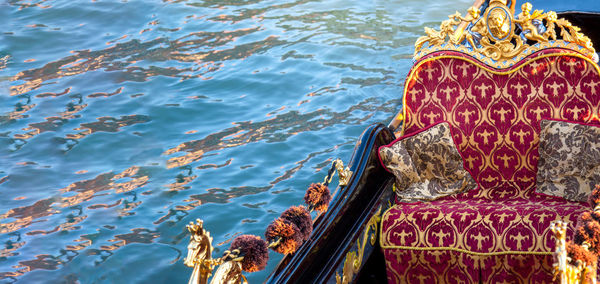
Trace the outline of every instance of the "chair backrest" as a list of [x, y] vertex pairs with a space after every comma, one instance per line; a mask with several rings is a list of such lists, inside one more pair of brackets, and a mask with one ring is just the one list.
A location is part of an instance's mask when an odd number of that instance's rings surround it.
[[540, 120], [553, 119], [599, 124], [600, 98], [600, 70], [597, 64], [582, 54], [568, 49], [551, 48], [536, 52], [509, 68], [503, 69], [493, 68], [469, 55], [456, 51], [437, 51], [423, 57], [413, 66], [405, 83], [403, 134], [409, 134], [441, 121], [449, 122], [454, 140], [465, 162], [465, 166], [482, 188], [492, 188], [506, 181], [515, 183], [521, 191], [531, 190], [535, 184], [537, 170]]
[[455, 142], [465, 162], [465, 166], [482, 188], [492, 188], [508, 183], [517, 188], [517, 193], [527, 192], [534, 188], [537, 171], [540, 119], [554, 119], [599, 124], [600, 90], [600, 70], [597, 64], [598, 58], [590, 40], [568, 21], [558, 18], [555, 12], [533, 11], [530, 3], [522, 4], [520, 14], [515, 15], [515, 0], [487, 0], [483, 6], [469, 8], [468, 13], [464, 18], [457, 12], [441, 23], [440, 32], [426, 27], [426, 35], [416, 40], [414, 57], [416, 61], [407, 78], [404, 89], [403, 114], [393, 121], [392, 125], [404, 118], [402, 134], [409, 134], [440, 121], [449, 121]]

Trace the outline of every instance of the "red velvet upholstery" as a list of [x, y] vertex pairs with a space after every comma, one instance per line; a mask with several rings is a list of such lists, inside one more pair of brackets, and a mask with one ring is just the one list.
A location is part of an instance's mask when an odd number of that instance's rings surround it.
[[[510, 283], [531, 283], [535, 281], [550, 282], [551, 278], [552, 252], [554, 248], [554, 238], [549, 228], [552, 221], [559, 219], [575, 224], [579, 215], [585, 210], [590, 210], [586, 203], [568, 202], [561, 198], [535, 194], [524, 197], [514, 197], [497, 200], [478, 196], [469, 192], [432, 201], [398, 205], [387, 211], [383, 216], [381, 242], [387, 262], [389, 283], [399, 283], [406, 279], [410, 283], [418, 283], [418, 278], [429, 279], [424, 283], [436, 283], [456, 282], [454, 276], [471, 283], [479, 282], [496, 283], [506, 280]], [[499, 186], [500, 192], [507, 188], [511, 191], [513, 186], [506, 184]], [[570, 226], [568, 234], [572, 234], [574, 226]]]
[[491, 188], [505, 181], [516, 181], [522, 190], [534, 186], [537, 169], [540, 120], [549, 118], [573, 121], [598, 123], [598, 110], [600, 95], [599, 73], [594, 64], [565, 50], [550, 49], [534, 54], [509, 70], [499, 70], [472, 63], [475, 59], [457, 52], [441, 52], [430, 55], [416, 64], [407, 80], [404, 101], [405, 112], [404, 134], [409, 134], [437, 122], [446, 121], [450, 123], [455, 142], [466, 161], [465, 165], [477, 182], [484, 188]]
[[559, 219], [569, 222], [571, 233], [582, 210], [589, 209], [587, 205], [558, 198], [539, 195], [534, 192], [538, 158], [540, 120], [548, 118], [597, 124], [600, 104], [600, 74], [597, 65], [572, 51], [557, 49], [547, 49], [536, 53], [510, 68], [502, 70], [491, 68], [462, 53], [445, 51], [431, 54], [415, 64], [405, 84], [403, 134], [409, 134], [441, 121], [447, 121], [451, 126], [454, 140], [464, 160], [465, 167], [479, 184], [479, 189], [463, 194], [434, 201], [395, 205], [383, 215], [381, 241], [386, 259], [389, 282], [429, 283], [436, 278], [440, 282], [455, 282], [454, 277], [471, 282], [529, 282], [549, 280], [554, 246], [549, 227], [551, 221]]

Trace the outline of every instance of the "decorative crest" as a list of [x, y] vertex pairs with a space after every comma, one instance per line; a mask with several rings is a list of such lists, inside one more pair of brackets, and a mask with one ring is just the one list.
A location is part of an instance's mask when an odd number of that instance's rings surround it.
[[[440, 31], [425, 27], [426, 36], [422, 36], [416, 41], [414, 59], [417, 60], [430, 53], [441, 50], [455, 50], [469, 54], [489, 65], [500, 68], [508, 67], [536, 51], [546, 48], [553, 47], [567, 48], [578, 51], [596, 62], [598, 59], [590, 39], [581, 33], [579, 28], [564, 19], [559, 19], [554, 11], [545, 12], [538, 10], [532, 12], [532, 5], [526, 1], [521, 7], [521, 12], [515, 18], [514, 4], [507, 7], [507, 0], [491, 0], [483, 13], [475, 6], [470, 7], [466, 16], [462, 17], [458, 12], [449, 16], [448, 20], [443, 21], [440, 26]], [[560, 31], [559, 36], [556, 31]]]

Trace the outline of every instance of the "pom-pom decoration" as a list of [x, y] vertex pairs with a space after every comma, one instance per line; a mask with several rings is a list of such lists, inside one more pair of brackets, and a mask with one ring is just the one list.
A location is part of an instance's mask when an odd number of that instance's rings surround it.
[[596, 208], [600, 203], [600, 185], [596, 185], [595, 187], [592, 191], [588, 198], [588, 203], [590, 204], [591, 208], [595, 210]]
[[591, 252], [585, 249], [581, 246], [574, 243], [570, 241], [567, 241], [566, 244], [567, 256], [571, 258], [572, 263], [575, 264], [575, 262], [579, 260], [587, 266], [595, 266], [598, 257]]
[[234, 239], [230, 247], [231, 252], [236, 249], [240, 251], [239, 256], [243, 256], [241, 263], [242, 269], [247, 272], [254, 272], [262, 270], [266, 267], [268, 259], [268, 246], [266, 241], [257, 236], [251, 235], [240, 235]]
[[[590, 246], [590, 250], [597, 253], [600, 252], [600, 223], [594, 220], [589, 220], [587, 221], [583, 221], [576, 227], [575, 231], [574, 242], [579, 244], [588, 243]], [[587, 219], [582, 215], [580, 219]]]
[[265, 232], [265, 236], [270, 245], [268, 246], [278, 253], [287, 254], [295, 252], [301, 244], [302, 242], [300, 231], [297, 226], [293, 223], [287, 220], [279, 218], [270, 223]]
[[306, 241], [309, 237], [313, 229], [312, 224], [312, 219], [310, 214], [306, 207], [302, 206], [293, 206], [288, 209], [282, 213], [280, 217], [281, 219], [289, 221], [297, 226], [302, 242]]
[[318, 211], [322, 212], [327, 211], [330, 200], [331, 202], [331, 197], [329, 188], [325, 185], [320, 183], [312, 183], [306, 192], [304, 199], [306, 204], [310, 207]]
[[577, 225], [577, 227], [582, 226], [586, 223], [590, 221], [595, 221], [600, 222], [600, 212], [592, 211], [586, 211], [580, 215]]

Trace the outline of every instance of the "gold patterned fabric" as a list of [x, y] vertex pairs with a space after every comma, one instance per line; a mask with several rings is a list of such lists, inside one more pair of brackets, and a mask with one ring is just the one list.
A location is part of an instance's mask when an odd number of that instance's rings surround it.
[[445, 196], [470, 190], [476, 187], [476, 183], [470, 175], [463, 167], [463, 160], [457, 150], [451, 135], [448, 123], [439, 123], [413, 135], [402, 137], [385, 146], [379, 147], [379, 155], [384, 167], [396, 176], [397, 200], [401, 202], [411, 202], [433, 200]]
[[474, 255], [445, 250], [422, 251], [399, 249], [388, 249], [384, 252], [386, 259], [393, 259], [397, 266], [388, 265], [387, 283], [394, 283], [508, 283], [512, 284], [553, 283], [551, 274], [553, 261], [552, 255], [524, 255], [520, 254], [489, 256]]
[[596, 126], [556, 121], [543, 120], [541, 124], [538, 171], [537, 176], [537, 192], [550, 195], [557, 196], [576, 201], [586, 201], [596, 184], [600, 184], [600, 128]]

